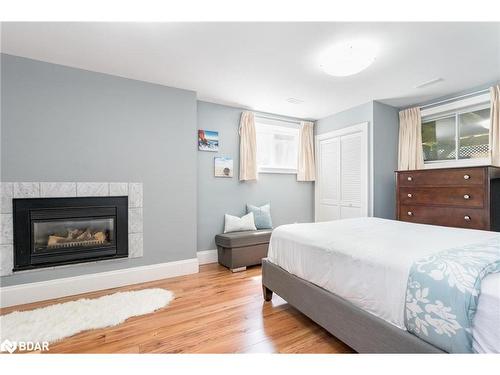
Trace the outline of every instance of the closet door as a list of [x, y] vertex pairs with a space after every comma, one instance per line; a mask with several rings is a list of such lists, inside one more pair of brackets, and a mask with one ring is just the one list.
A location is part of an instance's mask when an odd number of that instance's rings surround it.
[[338, 177], [340, 172], [340, 139], [337, 137], [331, 137], [317, 142], [317, 169], [318, 171], [316, 183], [316, 214], [316, 221], [326, 221], [335, 220], [340, 218], [340, 181]]
[[368, 216], [368, 196], [369, 192], [368, 163], [368, 124], [364, 123], [321, 135], [316, 136], [316, 148], [317, 174], [315, 192], [315, 215], [316, 221], [325, 221], [356, 217]]
[[346, 218], [367, 216], [368, 212], [367, 196], [368, 180], [368, 174], [366, 158], [367, 152], [367, 144], [365, 145], [363, 132], [359, 131], [354, 133], [346, 135], [340, 137], [341, 149], [341, 172], [339, 176], [341, 187], [340, 218]]

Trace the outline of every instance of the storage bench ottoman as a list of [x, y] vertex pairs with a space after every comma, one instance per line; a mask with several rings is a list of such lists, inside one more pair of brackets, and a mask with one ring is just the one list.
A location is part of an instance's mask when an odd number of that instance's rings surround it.
[[245, 270], [247, 266], [261, 264], [262, 258], [266, 258], [272, 229], [261, 230], [234, 232], [216, 235], [215, 240], [218, 252], [218, 263], [227, 267], [233, 272]]

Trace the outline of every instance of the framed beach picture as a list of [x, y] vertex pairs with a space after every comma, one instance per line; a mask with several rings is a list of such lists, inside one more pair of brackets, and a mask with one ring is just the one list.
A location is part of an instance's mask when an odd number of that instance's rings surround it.
[[218, 152], [219, 146], [219, 136], [217, 131], [202, 130], [198, 130], [198, 146], [199, 150], [204, 151]]
[[214, 176], [217, 177], [224, 177], [229, 178], [233, 177], [233, 159], [230, 157], [215, 157], [214, 160]]

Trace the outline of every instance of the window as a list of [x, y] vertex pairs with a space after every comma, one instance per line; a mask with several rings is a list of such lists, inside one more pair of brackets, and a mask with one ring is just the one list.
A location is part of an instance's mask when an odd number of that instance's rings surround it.
[[464, 113], [458, 115], [458, 125], [460, 134], [459, 143], [459, 159], [482, 158], [488, 158], [489, 152], [489, 138], [490, 116], [490, 108], [486, 108], [478, 110]]
[[447, 117], [429, 121], [422, 124], [422, 141], [424, 156], [424, 161], [453, 160], [455, 159], [456, 142], [456, 135], [455, 116], [451, 117]]
[[255, 125], [256, 131], [258, 172], [263, 173], [297, 173], [298, 147], [299, 130], [297, 124], [282, 121], [272, 120], [256, 117], [256, 121]]
[[[440, 111], [440, 107], [422, 111], [422, 144], [425, 163], [429, 166], [435, 163], [442, 163], [466, 165], [489, 164], [489, 158], [490, 102], [470, 105], [474, 101], [470, 98], [461, 102], [470, 104], [464, 107], [457, 103], [450, 110], [450, 104], [441, 107], [446, 111]], [[474, 100], [480, 102], [484, 97]]]

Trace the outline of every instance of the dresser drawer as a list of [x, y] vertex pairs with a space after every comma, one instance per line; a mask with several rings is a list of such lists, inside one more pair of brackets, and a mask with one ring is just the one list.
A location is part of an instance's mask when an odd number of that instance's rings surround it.
[[454, 168], [445, 170], [441, 169], [398, 172], [398, 182], [400, 187], [421, 186], [456, 186], [460, 185], [464, 186], [477, 185], [483, 185], [485, 182], [486, 172], [486, 168]]
[[399, 209], [399, 220], [417, 223], [439, 225], [475, 229], [489, 230], [489, 219], [486, 210], [481, 209], [467, 208], [434, 207], [428, 206], [406, 205], [401, 205]]
[[407, 205], [417, 204], [434, 205], [438, 206], [440, 205], [464, 207], [472, 207], [481, 208], [485, 206], [485, 192], [483, 187], [477, 186], [472, 186], [468, 187], [437, 187], [433, 188], [427, 187], [403, 187], [399, 189], [399, 194], [400, 204]]

